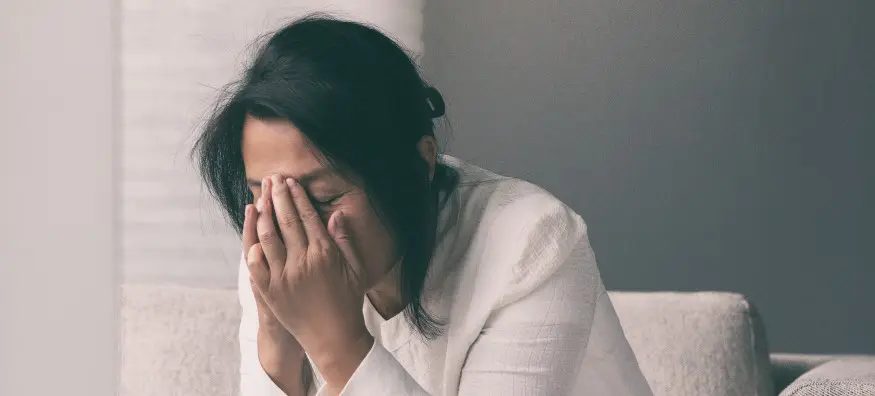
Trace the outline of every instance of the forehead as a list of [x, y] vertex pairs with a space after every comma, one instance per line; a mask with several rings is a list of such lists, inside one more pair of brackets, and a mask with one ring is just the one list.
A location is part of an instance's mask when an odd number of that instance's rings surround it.
[[316, 149], [310, 145], [305, 137], [294, 125], [284, 120], [260, 120], [248, 115], [244, 124], [242, 136], [242, 153], [247, 177], [259, 179], [276, 173], [294, 175], [306, 173], [323, 167], [319, 160]]

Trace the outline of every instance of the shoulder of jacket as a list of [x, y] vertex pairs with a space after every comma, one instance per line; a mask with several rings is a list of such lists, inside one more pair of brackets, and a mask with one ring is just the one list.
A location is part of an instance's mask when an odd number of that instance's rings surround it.
[[517, 179], [508, 179], [500, 183], [491, 194], [479, 228], [484, 237], [481, 249], [488, 261], [480, 264], [490, 267], [485, 273], [503, 278], [510, 284], [539, 283], [558, 269], [575, 248], [581, 247], [588, 251], [587, 227], [581, 216], [552, 194], [535, 184]]

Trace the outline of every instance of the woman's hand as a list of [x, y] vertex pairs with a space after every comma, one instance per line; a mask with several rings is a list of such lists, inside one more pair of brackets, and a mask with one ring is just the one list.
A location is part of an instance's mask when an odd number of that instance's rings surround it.
[[340, 211], [331, 214], [326, 228], [303, 188], [293, 180], [274, 177], [263, 180], [259, 214], [256, 224], [259, 245], [267, 262], [267, 267], [250, 268], [255, 287], [278, 321], [294, 336], [316, 365], [330, 387], [340, 391], [372, 347], [373, 341], [365, 326], [361, 310], [366, 286], [365, 272], [344, 222], [343, 215]]
[[[256, 304], [258, 316], [257, 350], [260, 363], [263, 369], [275, 384], [288, 395], [305, 395], [307, 390], [302, 373], [305, 357], [303, 349], [294, 336], [284, 328], [266, 304], [251, 275], [250, 282]], [[244, 252], [250, 273], [268, 268], [261, 247], [258, 243], [256, 225], [257, 213], [253, 205], [246, 205], [242, 239]]]

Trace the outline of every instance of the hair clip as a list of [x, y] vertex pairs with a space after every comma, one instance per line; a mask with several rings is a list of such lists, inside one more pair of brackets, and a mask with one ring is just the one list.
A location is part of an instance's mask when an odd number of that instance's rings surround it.
[[445, 103], [442, 96], [436, 88], [429, 86], [425, 90], [426, 101], [430, 109], [431, 114], [431, 118], [437, 118], [443, 116], [445, 113]]

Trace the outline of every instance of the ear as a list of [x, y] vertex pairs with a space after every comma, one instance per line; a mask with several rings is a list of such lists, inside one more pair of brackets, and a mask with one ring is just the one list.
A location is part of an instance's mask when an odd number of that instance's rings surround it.
[[426, 161], [429, 167], [429, 181], [433, 180], [436, 165], [437, 149], [437, 144], [435, 138], [425, 134], [418, 143], [418, 149], [422, 158]]

